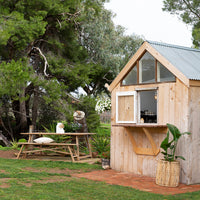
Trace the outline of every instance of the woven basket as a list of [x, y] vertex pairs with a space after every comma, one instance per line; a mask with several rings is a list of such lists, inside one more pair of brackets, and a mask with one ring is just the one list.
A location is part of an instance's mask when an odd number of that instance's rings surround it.
[[180, 169], [180, 163], [179, 161], [175, 161], [171, 162], [163, 160], [159, 160], [157, 165], [156, 176], [156, 184], [160, 185], [160, 186], [177, 187], [179, 185]]

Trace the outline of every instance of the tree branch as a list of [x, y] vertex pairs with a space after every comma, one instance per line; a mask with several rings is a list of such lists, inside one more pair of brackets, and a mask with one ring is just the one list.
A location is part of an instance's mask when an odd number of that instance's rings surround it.
[[39, 47], [33, 47], [33, 49], [35, 49], [39, 51], [40, 55], [44, 58], [45, 62], [44, 67], [44, 75], [48, 77], [49, 76], [46, 72], [47, 66], [48, 68], [48, 63], [46, 58], [42, 52]]
[[200, 19], [200, 14], [199, 14], [196, 12], [194, 10], [191, 5], [187, 0], [183, 0], [183, 1], [186, 5], [187, 7], [190, 11], [192, 13], [198, 18]]

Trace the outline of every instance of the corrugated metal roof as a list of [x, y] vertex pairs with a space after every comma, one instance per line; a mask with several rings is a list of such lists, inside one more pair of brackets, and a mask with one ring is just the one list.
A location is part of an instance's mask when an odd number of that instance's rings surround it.
[[146, 41], [155, 49], [173, 65], [189, 79], [194, 80], [200, 80], [200, 50], [191, 48], [174, 45], [162, 43], [151, 41]]

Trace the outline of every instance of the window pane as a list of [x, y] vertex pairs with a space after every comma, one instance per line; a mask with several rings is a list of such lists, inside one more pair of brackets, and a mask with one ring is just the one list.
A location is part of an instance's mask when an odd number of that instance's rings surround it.
[[165, 67], [159, 62], [157, 62], [157, 81], [160, 82], [164, 82], [175, 81], [175, 76]]
[[140, 122], [143, 123], [157, 123], [157, 90], [153, 90], [151, 91], [141, 91], [140, 94]]
[[122, 83], [122, 85], [130, 85], [137, 84], [137, 69], [136, 64], [133, 68], [123, 80]]
[[151, 83], [155, 82], [155, 60], [153, 56], [147, 52], [146, 52], [142, 58], [140, 59], [139, 64], [139, 83]]

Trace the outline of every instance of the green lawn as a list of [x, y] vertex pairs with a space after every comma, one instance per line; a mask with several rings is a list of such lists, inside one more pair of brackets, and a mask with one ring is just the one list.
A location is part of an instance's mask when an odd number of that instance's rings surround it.
[[128, 187], [107, 184], [103, 182], [98, 182], [85, 179], [72, 177], [71, 174], [94, 170], [95, 169], [101, 170], [101, 166], [97, 165], [70, 163], [58, 161], [46, 161], [24, 160], [18, 160], [4, 159], [0, 158], [0, 200], [27, 200], [31, 199], [36, 200], [56, 200], [76, 200], [83, 199], [87, 200], [89, 199], [93, 200], [97, 199], [108, 200], [129, 200], [127, 199], [136, 200], [168, 200], [170, 199], [175, 200], [200, 199], [200, 191], [191, 193], [171, 196], [166, 196], [139, 191]]

